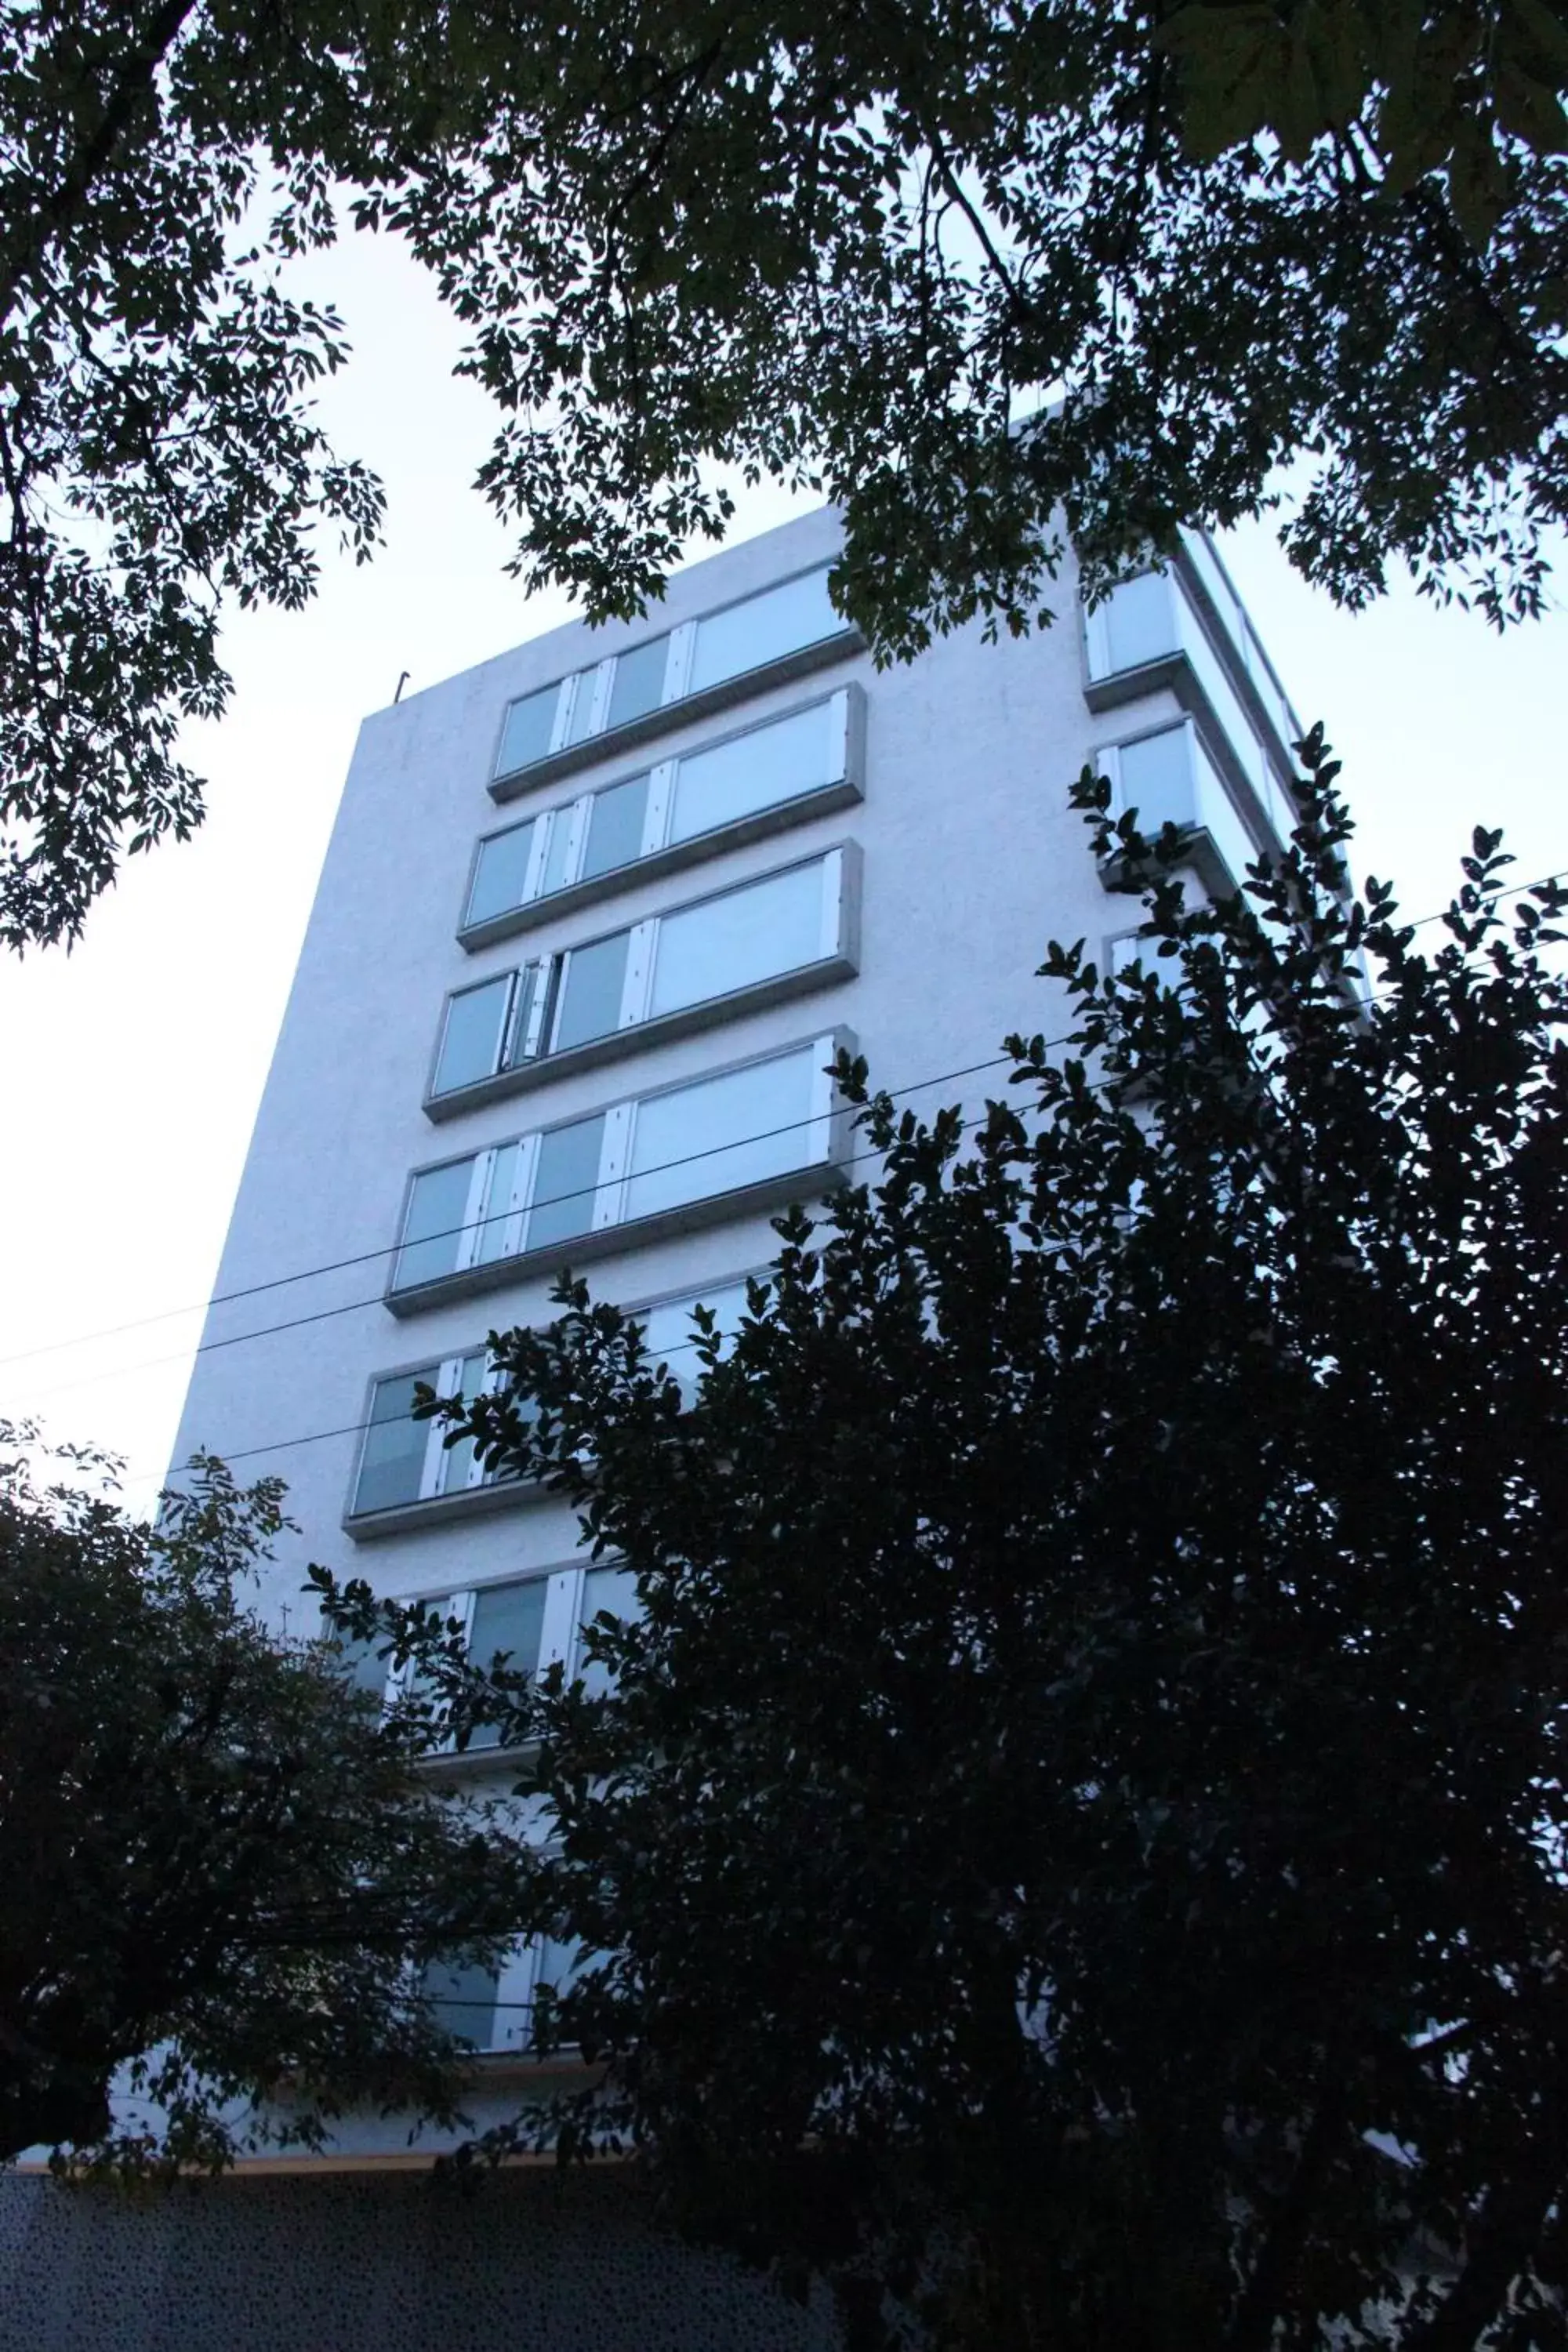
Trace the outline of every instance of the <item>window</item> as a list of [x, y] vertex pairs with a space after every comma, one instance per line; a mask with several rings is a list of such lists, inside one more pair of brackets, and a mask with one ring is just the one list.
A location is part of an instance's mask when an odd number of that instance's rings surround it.
[[[468, 1440], [447, 1447], [446, 1423], [415, 1417], [416, 1394], [420, 1385], [469, 1401], [496, 1382], [484, 1349], [374, 1381], [353, 1486], [350, 1518], [366, 1517], [497, 1486], [498, 1474], [481, 1468]], [[728, 1345], [745, 1314], [747, 1282], [743, 1277], [635, 1309], [654, 1362], [664, 1362], [689, 1398], [701, 1371], [691, 1310], [700, 1301], [715, 1311], [721, 1344]]]
[[631, 725], [653, 714], [849, 633], [828, 598], [826, 565], [767, 589], [536, 690], [509, 705], [497, 761], [497, 779], [510, 778], [558, 752], [605, 732]]
[[746, 1065], [616, 1104], [605, 1110], [516, 1139], [415, 1173], [388, 1297], [395, 1307], [401, 1294], [462, 1274], [473, 1274], [569, 1241], [583, 1242], [638, 1219], [725, 1196], [741, 1188], [828, 1175], [835, 1144], [830, 1064], [842, 1034], [834, 1031]]
[[[426, 1598], [422, 1604], [446, 1624], [456, 1623], [470, 1660], [486, 1671], [502, 1658], [509, 1672], [531, 1677], [548, 1664], [561, 1663], [569, 1677], [583, 1672], [592, 1687], [605, 1687], [604, 1669], [588, 1669], [583, 1652], [583, 1628], [602, 1612], [626, 1619], [639, 1613], [635, 1579], [625, 1568], [569, 1563], [523, 1577]], [[351, 1657], [350, 1670], [358, 1685], [389, 1702], [417, 1679], [413, 1664], [395, 1669], [369, 1645], [361, 1645]], [[480, 1725], [472, 1731], [466, 1753], [481, 1755], [499, 1746], [499, 1727]], [[448, 1741], [438, 1752], [456, 1753]]]
[[[1295, 823], [1293, 806], [1278, 768], [1279, 752], [1271, 750], [1232, 678], [1231, 663], [1252, 678], [1274, 728], [1288, 730], [1281, 741], [1286, 749], [1300, 732], [1269, 667], [1226, 582], [1222, 622], [1229, 623], [1217, 641], [1200, 615], [1194, 595], [1181, 572], [1144, 574], [1116, 588], [1106, 602], [1085, 618], [1091, 686], [1160, 661], [1182, 660], [1274, 832], [1283, 839]], [[1212, 593], [1222, 578], [1215, 559], [1206, 551], [1198, 572]]]
[[566, 889], [582, 898], [591, 884], [627, 887], [641, 878], [636, 868], [662, 854], [662, 864], [695, 862], [669, 855], [696, 843], [709, 856], [731, 845], [735, 833], [770, 811], [787, 813], [795, 803], [802, 817], [859, 796], [861, 696], [858, 688], [849, 688], [486, 836], [479, 844], [460, 929], [497, 936], [549, 914], [551, 900]]
[[468, 1440], [448, 1447], [445, 1423], [413, 1418], [416, 1390], [424, 1384], [440, 1395], [471, 1402], [491, 1383], [488, 1357], [483, 1349], [376, 1381], [374, 1386], [353, 1495], [353, 1514], [369, 1515], [459, 1492], [489, 1483]]
[[[430, 1104], [479, 1084], [505, 1092], [531, 1082], [531, 1066], [658, 1021], [668, 1034], [685, 1013], [766, 986], [773, 999], [851, 975], [858, 852], [850, 845], [768, 875], [458, 992], [447, 1001], [432, 1086]], [[796, 984], [787, 990], [769, 985], [794, 977]], [[504, 1090], [490, 1083], [513, 1074]]]
[[1114, 814], [1136, 811], [1142, 831], [1152, 839], [1167, 821], [1194, 834], [1194, 860], [1209, 887], [1239, 888], [1258, 852], [1227, 789], [1196, 734], [1192, 719], [1184, 719], [1096, 754], [1099, 764], [1112, 782]]
[[556, 1999], [564, 1993], [586, 1964], [588, 1956], [577, 1938], [542, 1936], [519, 1944], [496, 1969], [444, 1961], [433, 1962], [425, 1971], [419, 1986], [438, 2023], [476, 2054], [494, 2055], [528, 2050], [532, 2041], [532, 2015], [540, 1987], [548, 1986]]

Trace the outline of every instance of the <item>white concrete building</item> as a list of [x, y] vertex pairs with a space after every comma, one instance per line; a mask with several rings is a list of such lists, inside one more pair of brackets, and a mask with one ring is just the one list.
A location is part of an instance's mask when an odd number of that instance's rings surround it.
[[[597, 631], [569, 625], [370, 717], [362, 729], [244, 1175], [176, 1451], [215, 1450], [245, 1476], [281, 1473], [303, 1535], [278, 1561], [266, 1605], [298, 1628], [314, 1609], [300, 1592], [305, 1561], [324, 1559], [391, 1595], [446, 1600], [468, 1619], [477, 1649], [571, 1659], [579, 1620], [604, 1604], [605, 1571], [584, 1572], [571, 1514], [529, 1487], [493, 1484], [408, 1411], [416, 1380], [468, 1391], [486, 1378], [486, 1332], [548, 1318], [552, 1280], [567, 1261], [622, 1305], [647, 1307], [658, 1347], [676, 1364], [695, 1298], [724, 1307], [773, 1252], [770, 1216], [856, 1172], [855, 1139], [824, 1069], [839, 1042], [866, 1054], [875, 1079], [922, 1112], [1003, 1090], [1002, 1036], [1064, 1027], [1062, 999], [1034, 975], [1050, 935], [1099, 948], [1136, 922], [1136, 906], [1105, 887], [1068, 787], [1096, 754], [1150, 827], [1167, 815], [1194, 826], [1194, 866], [1214, 886], [1288, 826], [1291, 711], [1212, 550], [1194, 540], [1171, 574], [1134, 582], [1084, 624], [1066, 576], [1055, 628], [993, 645], [966, 628], [907, 667], [879, 672], [826, 596], [837, 524], [824, 511], [689, 568], [645, 622]], [[536, 1953], [522, 1952], [497, 1983], [454, 1984], [455, 2017], [492, 2061], [496, 2101], [525, 2040]], [[721, 2294], [710, 2321], [672, 2320], [671, 2344], [822, 2343], [821, 2318], [740, 2317]], [[371, 2124], [343, 2136], [345, 2163], [406, 2161], [402, 2132]], [[666, 2341], [647, 2317], [595, 2337], [616, 2349]], [[358, 2323], [340, 2315], [328, 2342], [358, 2345]], [[169, 2343], [196, 2337], [165, 2314]], [[270, 2346], [265, 2328], [225, 2340]]]

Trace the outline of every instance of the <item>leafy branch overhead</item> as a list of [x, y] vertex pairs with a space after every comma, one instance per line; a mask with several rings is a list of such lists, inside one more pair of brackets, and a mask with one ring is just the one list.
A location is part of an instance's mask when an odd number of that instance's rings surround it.
[[[448, 1416], [500, 1471], [540, 1478], [576, 1505], [594, 1551], [624, 1566], [626, 1597], [592, 1630], [589, 1682], [433, 1659], [458, 1722], [500, 1719], [552, 1834], [530, 1902], [597, 1956], [561, 1991], [552, 2032], [605, 2061], [608, 2083], [554, 2116], [567, 2155], [629, 2137], [673, 2221], [835, 2286], [851, 2345], [1266, 2352], [1284, 2343], [1500, 2352], [1561, 2344], [1568, 2182], [1564, 1696], [1568, 1683], [1568, 997], [1559, 890], [1511, 895], [1498, 835], [1478, 833], [1445, 937], [1407, 929], [1386, 884], [1350, 897], [1334, 763], [1309, 740], [1295, 847], [1240, 900], [1193, 906], [1181, 888], [1182, 837], [1142, 844], [1091, 776], [1079, 788], [1100, 855], [1148, 877], [1140, 960], [1110, 978], [1068, 942], [1043, 967], [1076, 1034], [1064, 1054], [1019, 1036], [1011, 1098], [923, 1123], [841, 1066], [881, 1172], [779, 1223], [780, 1252], [731, 1333], [698, 1314], [695, 1383], [651, 1358], [636, 1324], [568, 1282], [552, 1328], [491, 1337], [502, 1389]], [[359, 1629], [426, 1640], [361, 1590]], [[535, 2111], [489, 2152], [549, 2137]]]
[[1281, 529], [1300, 568], [1353, 606], [1379, 593], [1391, 562], [1500, 620], [1540, 608], [1542, 535], [1568, 513], [1563, 0], [1075, 0], [740, 10], [709, 0], [542, 11], [522, 0], [363, 7], [311, 0], [282, 15], [252, 0], [8, 0], [0, 10], [0, 935], [13, 944], [72, 936], [122, 853], [197, 823], [202, 788], [179, 758], [179, 722], [227, 698], [216, 625], [224, 599], [299, 605], [313, 590], [320, 529], [368, 554], [381, 525], [378, 485], [327, 445], [310, 401], [347, 349], [337, 315], [289, 295], [289, 261], [333, 241], [342, 216], [401, 234], [468, 334], [466, 367], [500, 411], [480, 487], [514, 530], [523, 583], [564, 583], [596, 617], [640, 612], [685, 546], [723, 533], [737, 474], [819, 489], [846, 510], [840, 600], [889, 657], [971, 616], [1020, 629], [1044, 616], [1070, 539], [1094, 592], [1189, 522], [1228, 523], [1268, 503], [1280, 467], [1300, 459], [1302, 492]]

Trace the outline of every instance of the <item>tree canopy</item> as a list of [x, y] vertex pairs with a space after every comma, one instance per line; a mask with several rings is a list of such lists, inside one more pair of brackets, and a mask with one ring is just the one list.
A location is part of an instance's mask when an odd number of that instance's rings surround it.
[[421, 1986], [422, 1963], [494, 1951], [515, 1899], [515, 1843], [484, 1811], [441, 1804], [418, 1775], [419, 1730], [352, 1687], [337, 1644], [286, 1643], [246, 1612], [237, 1591], [283, 1523], [276, 1481], [242, 1491], [211, 1461], [151, 1528], [124, 1515], [77, 1452], [66, 1484], [37, 1492], [21, 1433], [0, 1427], [0, 2163], [39, 2143], [77, 2169], [217, 2166], [267, 2140], [314, 2146], [346, 2106], [392, 2105], [450, 2120], [459, 2112], [458, 2053]]
[[336, 314], [289, 298], [289, 260], [335, 237], [340, 216], [399, 231], [470, 337], [464, 366], [497, 402], [500, 426], [479, 483], [516, 534], [524, 584], [565, 583], [595, 618], [640, 612], [685, 544], [723, 532], [737, 474], [820, 489], [846, 511], [839, 600], [889, 658], [971, 615], [1018, 629], [1043, 616], [1069, 538], [1094, 590], [1194, 522], [1228, 523], [1268, 502], [1281, 466], [1300, 459], [1306, 486], [1282, 528], [1297, 563], [1352, 605], [1378, 593], [1391, 562], [1500, 618], [1539, 608], [1542, 535], [1568, 513], [1563, 0], [1006, 0], [839, 9], [653, 0], [542, 13], [527, 0], [303, 2], [283, 15], [248, 0], [48, 0], [0, 12], [0, 936], [12, 945], [72, 936], [121, 854], [197, 822], [202, 787], [177, 755], [180, 719], [226, 703], [216, 620], [223, 598], [298, 604], [311, 593], [320, 526], [368, 553], [380, 528], [379, 486], [324, 443], [310, 394], [346, 348]]
[[[444, 1664], [453, 1705], [506, 1717], [552, 1831], [527, 1895], [528, 1924], [564, 1919], [597, 1957], [561, 1990], [552, 2030], [606, 2063], [605, 2084], [552, 2116], [558, 2147], [582, 2156], [612, 2131], [637, 2147], [675, 2221], [836, 2285], [853, 2346], [1227, 2347], [1370, 2343], [1432, 2352], [1563, 2344], [1568, 2173], [1564, 1699], [1568, 1643], [1568, 1051], [1556, 889], [1509, 895], [1498, 836], [1479, 833], [1443, 932], [1407, 927], [1386, 884], [1350, 896], [1333, 762], [1309, 739], [1295, 845], [1234, 901], [1187, 904], [1173, 829], [1151, 846], [1082, 779], [1097, 853], [1147, 886], [1141, 959], [1110, 976], [1064, 944], [1044, 964], [1075, 1007], [1070, 1045], [1014, 1037], [1013, 1098], [922, 1122], [841, 1064], [880, 1172], [780, 1223], [781, 1252], [729, 1342], [700, 1308], [696, 1388], [650, 1359], [637, 1324], [568, 1281], [550, 1329], [491, 1336], [506, 1380], [461, 1420], [491, 1463], [571, 1496], [596, 1557], [623, 1562], [637, 1600], [592, 1630], [595, 1674], [569, 1686]], [[358, 1629], [410, 1630], [360, 1586], [346, 1600]]]

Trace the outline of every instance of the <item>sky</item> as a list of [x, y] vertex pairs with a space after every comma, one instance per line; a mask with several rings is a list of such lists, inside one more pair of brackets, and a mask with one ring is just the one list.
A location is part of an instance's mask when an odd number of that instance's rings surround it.
[[[395, 244], [363, 237], [308, 266], [347, 319], [356, 357], [321, 397], [323, 415], [341, 446], [374, 465], [389, 490], [388, 544], [364, 570], [323, 551], [321, 593], [305, 613], [234, 615], [224, 648], [236, 689], [223, 719], [187, 730], [184, 756], [209, 779], [208, 820], [195, 839], [134, 860], [91, 916], [80, 945], [0, 962], [0, 1072], [13, 1142], [0, 1159], [0, 1229], [8, 1245], [0, 1303], [0, 1418], [36, 1417], [48, 1438], [103, 1445], [124, 1458], [126, 1501], [148, 1508], [163, 1478], [246, 1150], [360, 718], [393, 699], [401, 671], [419, 688], [570, 618], [563, 595], [526, 596], [503, 572], [509, 538], [469, 485], [493, 428], [484, 394], [451, 376], [460, 336]], [[1568, 866], [1562, 718], [1568, 680], [1568, 565], [1544, 619], [1498, 636], [1476, 615], [1437, 609], [1401, 585], [1367, 614], [1347, 616], [1290, 571], [1265, 520], [1226, 541], [1226, 560], [1300, 714], [1325, 723], [1358, 824], [1355, 875], [1394, 878], [1409, 916], [1435, 910], [1450, 898], [1473, 824], [1505, 825], [1521, 880]], [[769, 529], [808, 502], [767, 489], [740, 492], [735, 538]]]

